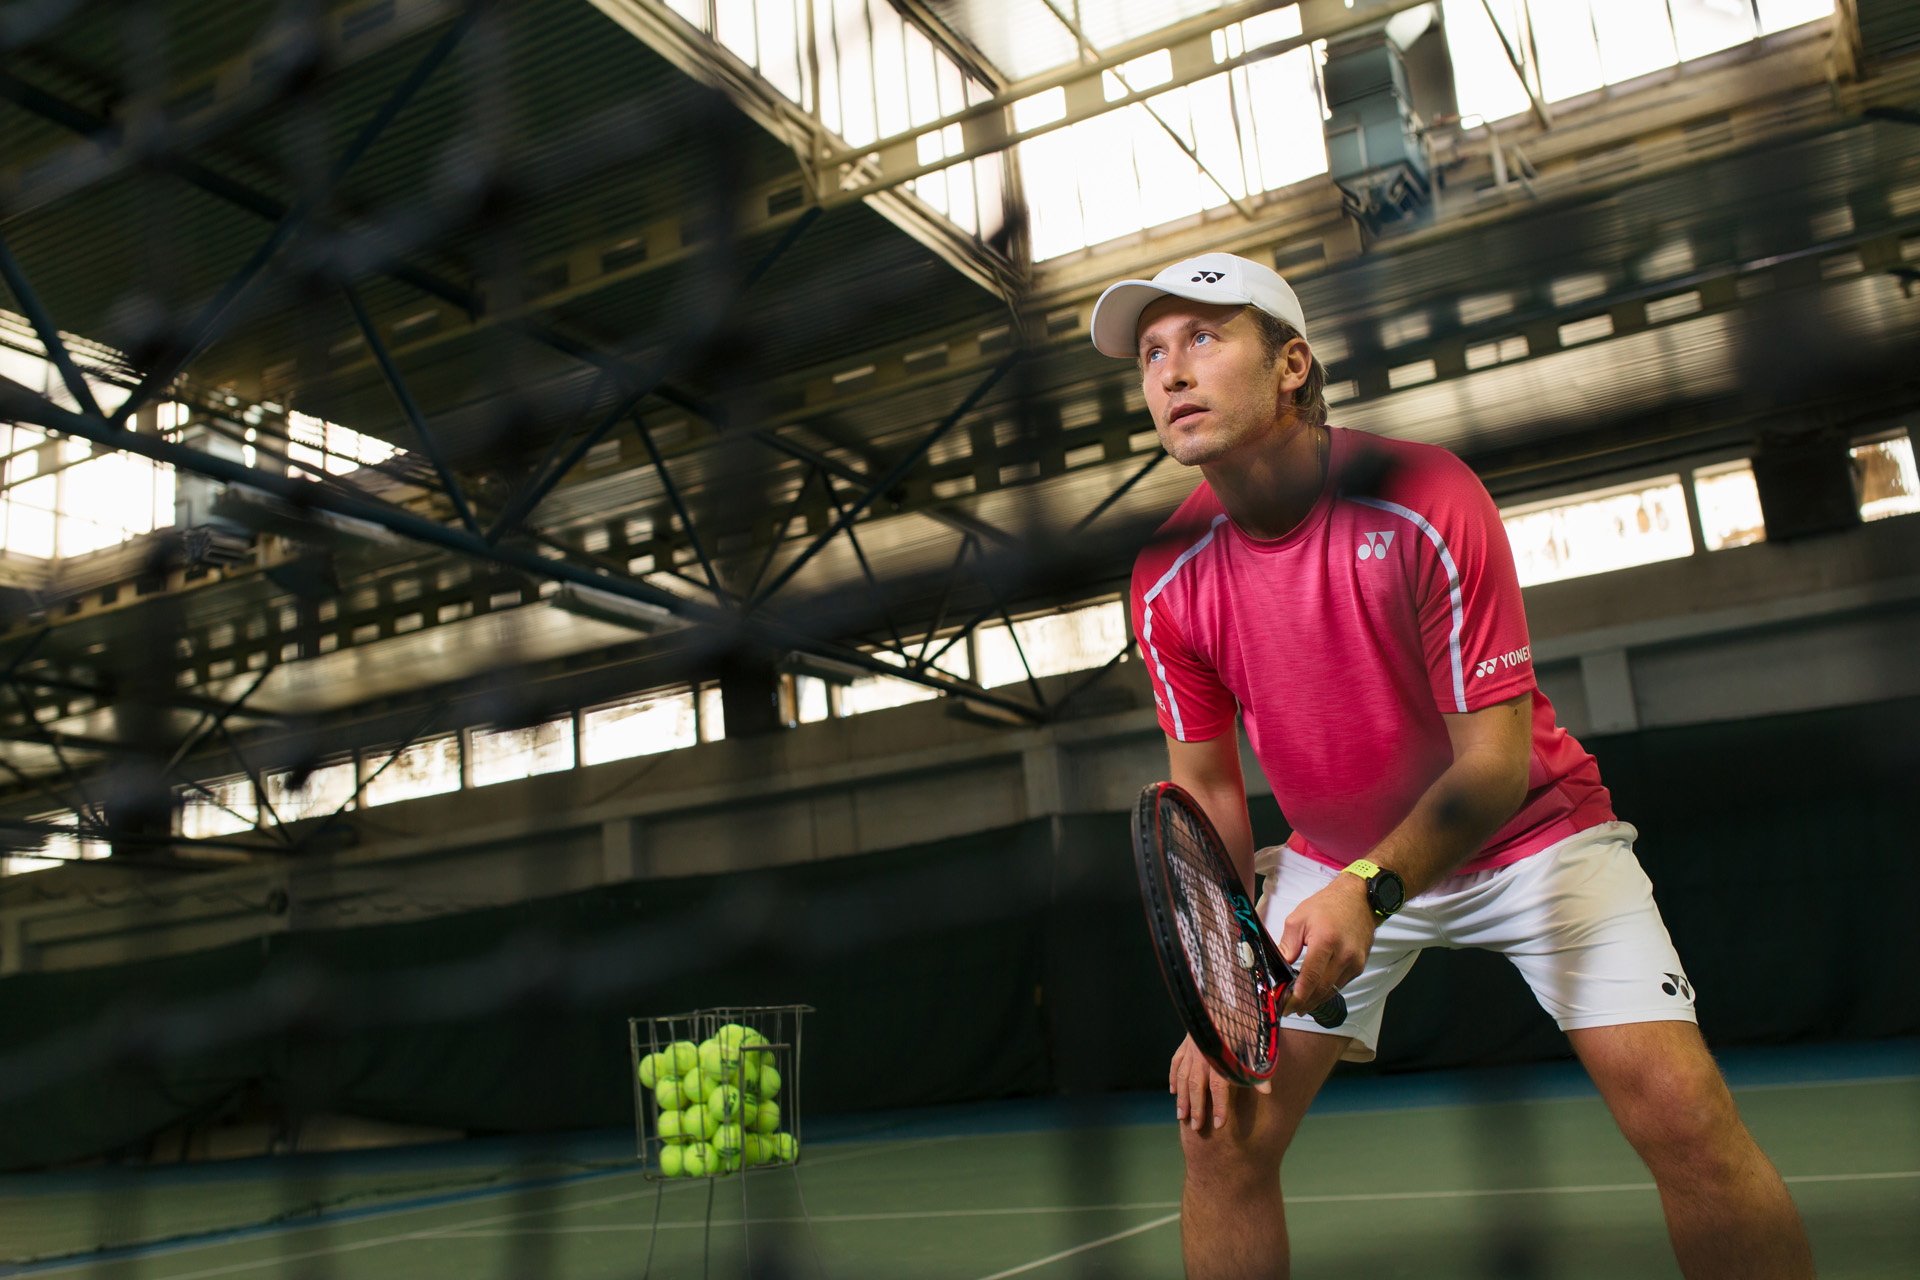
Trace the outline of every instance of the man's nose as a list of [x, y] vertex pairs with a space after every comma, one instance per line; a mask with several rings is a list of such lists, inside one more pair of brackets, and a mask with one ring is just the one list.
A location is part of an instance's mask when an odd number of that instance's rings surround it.
[[1170, 352], [1164, 359], [1158, 371], [1164, 389], [1168, 391], [1179, 390], [1191, 385], [1190, 371], [1186, 369], [1184, 360]]

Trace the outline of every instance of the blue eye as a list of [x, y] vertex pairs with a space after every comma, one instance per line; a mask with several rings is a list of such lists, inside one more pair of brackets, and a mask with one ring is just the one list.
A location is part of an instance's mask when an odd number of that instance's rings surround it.
[[1153, 363], [1165, 354], [1161, 351], [1157, 349], [1147, 353], [1146, 360], [1147, 363]]
[[1211, 340], [1213, 335], [1205, 333], [1196, 334], [1194, 341], [1196, 345]]

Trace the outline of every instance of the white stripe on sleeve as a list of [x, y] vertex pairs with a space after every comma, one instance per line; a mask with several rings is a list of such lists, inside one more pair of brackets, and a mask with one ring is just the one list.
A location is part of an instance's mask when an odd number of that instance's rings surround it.
[[1219, 526], [1229, 518], [1223, 513], [1213, 518], [1207, 533], [1180, 554], [1169, 568], [1143, 596], [1143, 626], [1141, 640], [1148, 654], [1150, 670], [1156, 677], [1165, 695], [1169, 712], [1173, 719], [1176, 739], [1186, 741], [1183, 724], [1177, 701], [1152, 638], [1153, 620], [1153, 603], [1181, 569], [1212, 542]]
[[1397, 515], [1413, 523], [1435, 548], [1448, 579], [1451, 610], [1450, 652], [1452, 677], [1457, 710], [1462, 713], [1467, 712], [1461, 651], [1461, 640], [1464, 624], [1463, 591], [1459, 572], [1444, 540], [1436, 528], [1421, 515], [1399, 503], [1345, 494], [1353, 502]]

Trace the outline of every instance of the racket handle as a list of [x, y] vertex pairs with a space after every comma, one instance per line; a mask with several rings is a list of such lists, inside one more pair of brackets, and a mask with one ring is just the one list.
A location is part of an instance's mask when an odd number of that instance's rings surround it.
[[1346, 1004], [1342, 995], [1337, 992], [1310, 1013], [1312, 1017], [1320, 1026], [1330, 1029], [1341, 1026], [1346, 1019], [1347, 1011]]

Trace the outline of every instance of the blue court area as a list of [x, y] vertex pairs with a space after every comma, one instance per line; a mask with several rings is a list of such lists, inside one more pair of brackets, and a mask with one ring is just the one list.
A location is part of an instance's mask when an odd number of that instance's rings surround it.
[[[1043, 1099], [825, 1117], [810, 1127], [800, 1165], [711, 1181], [649, 1182], [632, 1161], [629, 1132], [576, 1133], [540, 1143], [483, 1139], [327, 1157], [304, 1156], [149, 1169], [83, 1170], [0, 1179], [0, 1275], [114, 1276], [117, 1280], [180, 1280], [216, 1276], [389, 1277], [733, 1277], [776, 1263], [784, 1275], [848, 1277], [1177, 1276], [1181, 1160], [1168, 1097], [1128, 1093], [1085, 1099]], [[1654, 1189], [1575, 1064], [1333, 1080], [1295, 1143], [1286, 1171], [1296, 1276], [1675, 1277]], [[1808, 1224], [1823, 1277], [1913, 1277], [1920, 1254], [1920, 1040], [1728, 1052], [1721, 1060], [1750, 1126], [1786, 1178]]]

